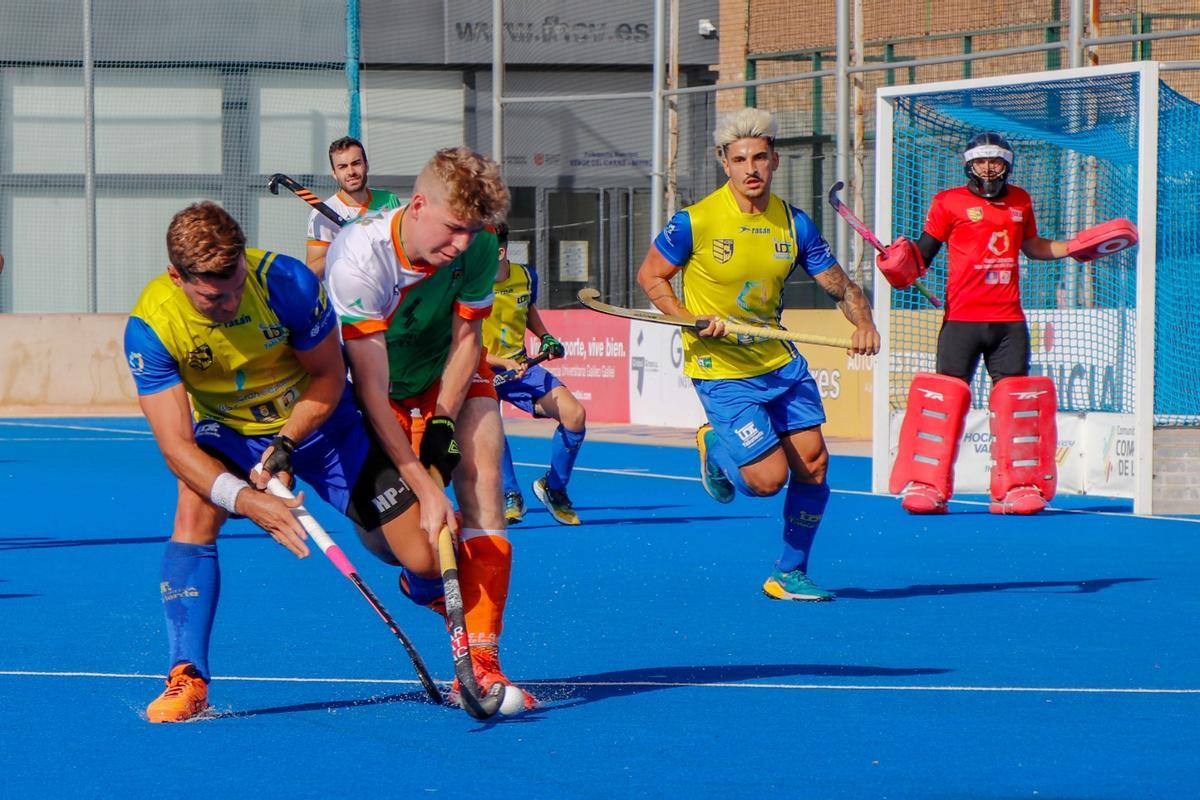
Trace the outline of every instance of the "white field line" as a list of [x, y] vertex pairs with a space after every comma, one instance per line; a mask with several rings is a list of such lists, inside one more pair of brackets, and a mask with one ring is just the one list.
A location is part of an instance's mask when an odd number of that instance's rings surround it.
[[[1026, 686], [915, 685], [813, 684], [738, 682], [622, 681], [576, 681], [531, 680], [523, 682], [532, 686], [567, 687], [721, 688], [756, 690], [915, 692], [975, 693], [1113, 694], [1155, 695], [1200, 695], [1199, 688], [1046, 687]], [[408, 679], [267, 676], [217, 676], [215, 682], [309, 683], [377, 685], [420, 685], [417, 679]], [[0, 677], [98, 678], [115, 679], [162, 680], [166, 677], [160, 674], [61, 671], [0, 670]]]
[[[135, 435], [141, 437], [153, 437], [150, 432], [144, 431], [49, 423], [0, 421], [0, 426], [87, 431]], [[661, 474], [642, 469], [614, 469], [575, 467], [575, 471], [624, 476], [690, 482], [700, 482], [699, 477]], [[1060, 513], [1080, 515], [1136, 518], [1132, 513], [1058, 508], [1051, 506], [1051, 510]], [[117, 437], [88, 439], [82, 438], [8, 439], [0, 438], [1, 441], [131, 441]], [[1164, 516], [1139, 517], [1140, 518], [1159, 521], [1200, 524], [1200, 518]], [[868, 497], [886, 497], [869, 492], [832, 488], [832, 493]], [[950, 499], [949, 504], [977, 507], [987, 507], [987, 502]], [[524, 462], [514, 462], [515, 466], [545, 468], [549, 465]]]

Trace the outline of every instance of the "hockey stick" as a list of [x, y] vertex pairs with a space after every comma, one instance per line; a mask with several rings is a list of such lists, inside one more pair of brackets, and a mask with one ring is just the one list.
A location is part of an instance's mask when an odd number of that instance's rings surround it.
[[308, 189], [285, 174], [277, 173], [269, 178], [268, 189], [273, 194], [278, 194], [278, 188], [281, 184], [320, 213], [340, 227], [344, 227], [348, 223], [333, 210]]
[[[459, 693], [462, 706], [471, 716], [481, 720], [494, 716], [499, 710], [505, 696], [506, 685], [498, 681], [493, 684], [486, 696], [482, 695], [474, 674], [468, 628], [466, 624], [463, 598], [459, 581], [454, 541], [449, 526], [443, 525], [438, 536], [438, 552], [444, 593], [445, 611], [451, 639], [451, 648], [455, 674], [459, 682]], [[429, 468], [429, 474], [440, 488], [445, 488], [440, 475], [435, 468]]]
[[[357, 571], [341, 549], [302, 504], [290, 510], [320, 549], [345, 577], [352, 582], [403, 645], [428, 696], [434, 703], [441, 704], [443, 699], [414, 645], [359, 575]], [[293, 493], [277, 478], [272, 477], [268, 483], [268, 491], [275, 496], [289, 500], [294, 499]]]
[[[846, 204], [839, 199], [838, 194], [844, 186], [844, 182], [838, 180], [830, 189], [828, 193], [828, 201], [835, 210], [867, 243], [871, 245], [880, 253], [885, 253], [886, 248], [866, 225], [856, 217]], [[942, 302], [937, 296], [933, 294], [919, 281], [914, 281], [912, 285], [933, 305], [938, 308], [942, 308]]]
[[[600, 292], [590, 287], [579, 290], [577, 297], [584, 306], [598, 312], [625, 318], [692, 329], [698, 332], [706, 328], [709, 324], [707, 320], [688, 319], [658, 313], [625, 308], [604, 303], [598, 300]], [[852, 343], [850, 339], [792, 332], [781, 328], [772, 328], [725, 322], [726, 333], [817, 345], [852, 349]]]
[[[493, 386], [497, 387], [514, 379], [517, 377], [517, 370], [511, 369], [495, 374], [493, 378]], [[526, 370], [549, 359], [550, 355], [549, 352], [545, 352], [528, 361], [524, 365]]]

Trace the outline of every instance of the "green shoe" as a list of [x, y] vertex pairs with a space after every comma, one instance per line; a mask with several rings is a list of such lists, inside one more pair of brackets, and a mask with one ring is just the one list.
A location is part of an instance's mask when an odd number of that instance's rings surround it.
[[580, 520], [574, 509], [571, 501], [564, 490], [555, 490], [548, 487], [547, 478], [543, 477], [536, 480], [532, 485], [534, 493], [540, 501], [544, 504], [551, 515], [558, 523], [565, 525], [581, 525]]
[[798, 569], [786, 572], [775, 569], [771, 576], [767, 578], [762, 587], [765, 594], [774, 599], [810, 601], [830, 601], [835, 599], [835, 595], [814, 583], [803, 571]]
[[521, 522], [524, 517], [526, 510], [522, 495], [518, 492], [508, 492], [504, 494], [505, 506], [505, 519], [508, 524], [515, 524]]
[[710, 449], [709, 438], [716, 435], [711, 424], [706, 423], [699, 428], [696, 435], [701, 467], [700, 472], [703, 488], [716, 501], [723, 504], [731, 503], [734, 498], [735, 490], [732, 482], [727, 478], [720, 468], [709, 460], [708, 455]]

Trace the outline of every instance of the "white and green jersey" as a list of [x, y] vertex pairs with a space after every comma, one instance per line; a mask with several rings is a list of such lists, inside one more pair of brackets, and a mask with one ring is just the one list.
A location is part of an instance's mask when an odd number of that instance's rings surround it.
[[[347, 223], [361, 217], [395, 208], [399, 208], [402, 204], [395, 194], [385, 190], [369, 190], [367, 204], [360, 204], [341, 191], [323, 201]], [[314, 209], [310, 216], [308, 225], [307, 240], [308, 246], [328, 246], [337, 235], [339, 228], [333, 221]]]

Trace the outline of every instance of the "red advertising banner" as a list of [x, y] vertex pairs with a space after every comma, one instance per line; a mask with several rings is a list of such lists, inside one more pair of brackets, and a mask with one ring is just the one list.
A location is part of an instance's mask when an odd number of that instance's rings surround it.
[[[556, 311], [538, 309], [547, 330], [563, 343], [566, 353], [565, 358], [544, 362], [543, 366], [561, 380], [586, 408], [589, 421], [628, 423], [630, 419], [629, 392], [630, 360], [628, 348], [631, 324], [627, 319], [599, 314], [588, 310], [570, 310]], [[503, 416], [527, 416], [509, 404], [501, 402]], [[528, 345], [531, 355], [536, 353], [537, 343], [530, 338]]]

